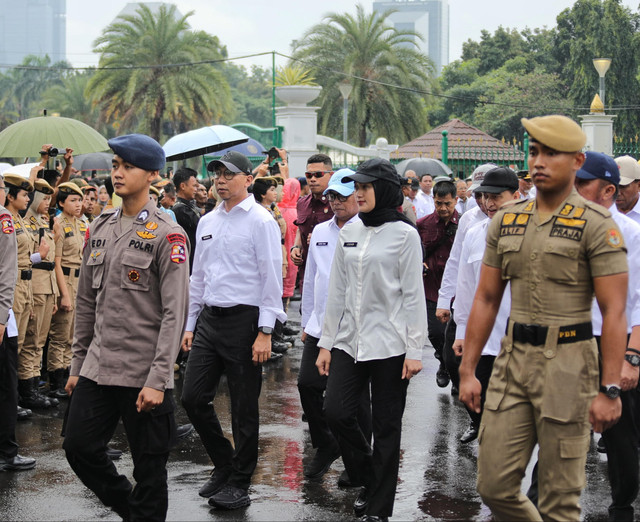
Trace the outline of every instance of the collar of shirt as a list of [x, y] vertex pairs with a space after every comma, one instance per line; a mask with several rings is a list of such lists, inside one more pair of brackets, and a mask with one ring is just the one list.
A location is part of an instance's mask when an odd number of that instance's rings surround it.
[[236, 205], [229, 211], [227, 211], [226, 206], [224, 202], [217, 207], [213, 212], [219, 213], [223, 213], [227, 215], [231, 214], [236, 209], [242, 210], [248, 212], [252, 207], [255, 200], [254, 196], [250, 193], [246, 198]]

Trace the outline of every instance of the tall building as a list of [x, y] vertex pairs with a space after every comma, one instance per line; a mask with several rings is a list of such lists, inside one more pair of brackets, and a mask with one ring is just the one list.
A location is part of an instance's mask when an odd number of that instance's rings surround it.
[[66, 0], [0, 0], [0, 66], [21, 64], [26, 55], [49, 56], [52, 63], [66, 59]]
[[415, 42], [418, 48], [434, 62], [437, 75], [441, 72], [442, 68], [449, 63], [449, 9], [448, 0], [393, 0], [389, 1], [373, 1], [373, 10], [380, 13], [390, 10], [396, 11], [388, 17], [396, 29], [413, 31], [419, 34], [423, 39]]

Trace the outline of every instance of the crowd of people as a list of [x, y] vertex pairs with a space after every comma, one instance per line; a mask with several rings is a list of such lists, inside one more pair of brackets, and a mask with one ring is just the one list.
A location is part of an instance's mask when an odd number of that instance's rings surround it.
[[[355, 169], [334, 169], [330, 156], [312, 154], [301, 179], [290, 176], [286, 151], [274, 148], [258, 166], [234, 150], [206, 165], [212, 180], [202, 183], [196, 171], [184, 166], [162, 177], [166, 156], [157, 141], [138, 133], [108, 140], [114, 154], [111, 174], [101, 183], [73, 171], [73, 149], [66, 150], [62, 172], [47, 169], [49, 145], [42, 146], [41, 161], [27, 178], [9, 174], [0, 179], [0, 357], [1, 383], [0, 467], [11, 472], [34, 468], [36, 460], [18, 455], [15, 421], [68, 401], [63, 446], [70, 466], [88, 488], [125, 520], [164, 520], [168, 510], [166, 458], [179, 433], [174, 419], [173, 372], [184, 367], [181, 402], [215, 468], [197, 493], [215, 508], [233, 510], [250, 504], [249, 489], [259, 456], [259, 405], [263, 365], [284, 355], [299, 334], [304, 344], [297, 385], [314, 452], [303, 470], [307, 480], [320, 480], [339, 457], [345, 466], [337, 485], [358, 490], [352, 512], [365, 520], [385, 520], [392, 515], [399, 469], [402, 420], [410, 379], [421, 371], [427, 345], [439, 363], [435, 381], [467, 406], [470, 427], [459, 437], [463, 445], [478, 439], [478, 492], [497, 520], [578, 520], [591, 429], [602, 434], [598, 449], [607, 453], [612, 497], [610, 520], [633, 520], [638, 486], [638, 369], [640, 365], [640, 245], [640, 165], [635, 159], [582, 151], [587, 138], [576, 123], [558, 115], [522, 120], [531, 140], [528, 169], [517, 173], [506, 165], [480, 164], [466, 180], [408, 170], [400, 176], [391, 162], [375, 157]], [[120, 420], [125, 427], [134, 465], [135, 485], [117, 471], [108, 445]], [[233, 442], [225, 437], [214, 403], [222, 375], [229, 386]], [[540, 448], [529, 494], [521, 493], [523, 475], [536, 445]], [[300, 295], [301, 332], [286, 322], [293, 295]]]

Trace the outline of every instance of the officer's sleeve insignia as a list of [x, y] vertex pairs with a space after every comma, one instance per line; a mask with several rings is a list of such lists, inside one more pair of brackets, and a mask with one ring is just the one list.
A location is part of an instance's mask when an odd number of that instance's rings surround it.
[[623, 246], [623, 241], [622, 237], [620, 233], [617, 229], [613, 228], [607, 231], [607, 236], [606, 241], [610, 246], [615, 248], [619, 248]]
[[178, 243], [174, 243], [171, 248], [171, 252], [170, 257], [171, 261], [178, 264], [184, 263], [186, 260], [186, 255], [185, 244]]
[[173, 234], [168, 234], [166, 237], [170, 244], [171, 243], [179, 243], [186, 244], [186, 239], [184, 235], [177, 233], [171, 233]]
[[2, 233], [7, 234], [12, 234], [14, 231], [13, 221], [10, 214], [4, 214], [0, 216], [0, 226]]

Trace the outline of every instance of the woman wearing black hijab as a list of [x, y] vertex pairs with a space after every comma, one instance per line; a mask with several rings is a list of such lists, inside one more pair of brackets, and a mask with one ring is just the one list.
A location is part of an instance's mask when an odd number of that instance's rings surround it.
[[[398, 209], [403, 200], [399, 176], [390, 161], [377, 158], [362, 163], [356, 173], [344, 179], [355, 181], [361, 221], [347, 225], [341, 231], [333, 262], [322, 338], [317, 345], [321, 348], [317, 363], [319, 373], [328, 376], [325, 405], [327, 419], [339, 443], [347, 472], [352, 481], [364, 486], [354, 504], [354, 511], [357, 516], [366, 515], [371, 520], [384, 520], [392, 514], [398, 474], [401, 427], [409, 379], [422, 369], [421, 354], [427, 331], [426, 305], [422, 285], [422, 252], [420, 238], [414, 226]], [[356, 416], [362, 389], [370, 383], [374, 443], [372, 449], [359, 427]]]

